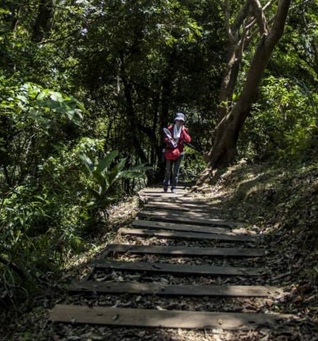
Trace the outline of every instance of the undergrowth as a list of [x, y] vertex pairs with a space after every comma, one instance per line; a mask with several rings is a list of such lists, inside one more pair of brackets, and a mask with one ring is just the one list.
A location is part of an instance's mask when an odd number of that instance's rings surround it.
[[241, 162], [227, 170], [219, 179], [215, 187], [222, 195], [224, 209], [230, 211], [234, 219], [248, 222], [250, 226], [255, 225], [259, 226], [266, 239], [267, 244], [274, 241], [279, 246], [301, 251], [305, 253], [302, 275], [309, 274], [310, 279], [313, 283], [318, 284], [318, 269], [316, 265], [318, 250], [318, 160], [306, 164], [295, 166], [278, 167], [274, 164], [249, 164], [245, 162]]

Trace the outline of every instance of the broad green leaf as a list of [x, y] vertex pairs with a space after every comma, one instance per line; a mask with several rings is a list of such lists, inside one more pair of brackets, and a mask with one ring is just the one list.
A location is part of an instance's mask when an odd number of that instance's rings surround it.
[[85, 154], [81, 154], [80, 156], [79, 154], [79, 157], [85, 165], [90, 173], [92, 173], [94, 169], [94, 165], [91, 159]]
[[104, 158], [100, 160], [97, 166], [96, 171], [102, 173], [106, 170], [117, 156], [120, 153], [116, 150], [114, 150], [107, 154]]

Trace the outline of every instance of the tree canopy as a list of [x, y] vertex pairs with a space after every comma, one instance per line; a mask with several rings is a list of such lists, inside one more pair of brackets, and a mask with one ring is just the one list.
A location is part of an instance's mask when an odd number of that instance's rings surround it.
[[[239, 158], [251, 160], [278, 160], [282, 162], [301, 163], [314, 156], [317, 150], [318, 18], [317, 1], [265, 1], [149, 0], [130, 1], [118, 0], [103, 1], [91, 0], [4, 0], [0, 7], [0, 185], [1, 196], [0, 217], [0, 266], [5, 269], [2, 281], [8, 285], [7, 296], [14, 296], [15, 283], [26, 277], [36, 282], [45, 270], [60, 268], [65, 256], [80, 251], [89, 236], [106, 223], [108, 206], [139, 188], [162, 180], [162, 128], [170, 122], [177, 111], [184, 111], [196, 150], [188, 148], [186, 162], [187, 173], [184, 180], [196, 180], [205, 169], [234, 162]], [[230, 154], [219, 153], [217, 159], [213, 158], [215, 149], [230, 130], [228, 123], [233, 121], [233, 114], [245, 104], [243, 119], [233, 134], [235, 151]], [[260, 49], [275, 38], [275, 43], [267, 50]], [[246, 86], [253, 90], [246, 94]]]

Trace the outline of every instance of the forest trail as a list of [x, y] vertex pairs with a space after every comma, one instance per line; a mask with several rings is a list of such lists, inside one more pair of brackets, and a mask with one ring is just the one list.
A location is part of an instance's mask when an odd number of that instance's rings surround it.
[[[266, 250], [262, 242], [262, 237], [245, 228], [244, 223], [228, 220], [224, 212], [204, 199], [180, 187], [176, 193], [164, 193], [161, 188], [146, 188], [139, 193], [144, 205], [131, 226], [119, 229], [114, 243], [106, 246], [104, 254], [90, 263], [92, 269], [90, 275], [84, 280], [74, 282], [69, 288], [69, 295], [65, 302], [56, 305], [51, 311], [50, 319], [57, 327], [66, 324], [72, 327], [92, 325], [103, 327], [105, 333], [111, 335], [113, 340], [151, 339], [151, 335], [158, 340], [183, 340], [183, 330], [201, 331], [201, 340], [219, 340], [228, 332], [284, 328], [295, 320], [297, 316], [275, 312], [274, 302], [284, 297], [284, 288], [273, 286], [271, 282], [271, 270], [266, 261]], [[200, 339], [199, 334], [187, 334], [187, 339]], [[150, 329], [155, 332], [148, 335]]]

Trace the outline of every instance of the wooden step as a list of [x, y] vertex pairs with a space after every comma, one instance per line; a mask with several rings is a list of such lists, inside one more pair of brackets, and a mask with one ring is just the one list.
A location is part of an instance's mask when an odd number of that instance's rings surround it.
[[197, 247], [175, 246], [156, 246], [152, 245], [148, 246], [140, 245], [109, 244], [106, 249], [106, 254], [112, 253], [120, 253], [143, 254], [152, 254], [176, 256], [194, 256], [198, 257], [209, 256], [241, 257], [258, 257], [265, 256], [265, 249], [243, 248], [227, 248]]
[[132, 222], [132, 226], [137, 227], [141, 227], [155, 229], [170, 230], [183, 231], [192, 232], [207, 233], [211, 233], [231, 235], [235, 235], [248, 236], [245, 229], [232, 229], [221, 227], [212, 226], [196, 225], [185, 224], [177, 222], [171, 223], [167, 222], [163, 222], [143, 220], [138, 219]]
[[[155, 187], [146, 187], [142, 189], [138, 192], [139, 194], [142, 193], [164, 193], [163, 188], [163, 186], [157, 186]], [[181, 186], [177, 185], [176, 188], [176, 189], [185, 193], [187, 193], [189, 192], [186, 186]]]
[[163, 202], [165, 200], [171, 201], [171, 199], [182, 198], [188, 195], [188, 191], [187, 191], [183, 189], [177, 189], [176, 193], [173, 193], [169, 191], [168, 192], [164, 192], [162, 188], [158, 188], [156, 189], [152, 189], [142, 190], [138, 193], [140, 197], [153, 198], [162, 198]]
[[92, 292], [99, 294], [121, 294], [130, 293], [128, 294], [171, 296], [189, 296], [234, 297], [273, 297], [276, 295], [280, 295], [283, 293], [283, 289], [277, 287], [265, 286], [234, 286], [202, 285], [170, 285], [159, 283], [117, 282], [106, 282], [84, 281], [73, 282], [68, 291], [73, 293]]
[[226, 221], [222, 219], [205, 218], [199, 219], [201, 218], [192, 218], [186, 215], [175, 214], [167, 212], [154, 212], [143, 210], [136, 215], [140, 218], [143, 218], [151, 220], [161, 221], [180, 222], [186, 224], [204, 225], [213, 226], [220, 226], [237, 227], [241, 227], [242, 225], [241, 223], [237, 223], [232, 221]]
[[173, 311], [145, 309], [112, 308], [106, 307], [91, 307], [72, 305], [67, 305], [57, 304], [51, 312], [50, 317], [50, 321], [59, 322], [64, 322], [74, 324], [91, 324], [121, 326], [148, 327], [181, 328], [190, 329], [208, 329], [217, 328], [227, 330], [249, 330], [259, 327], [274, 328], [280, 325], [284, 320], [287, 321], [293, 317], [290, 315], [239, 313], [206, 312], [192, 311]]
[[199, 207], [209, 207], [207, 208], [216, 207], [208, 203], [205, 199], [195, 198], [190, 196], [176, 197], [171, 196], [170, 198], [169, 196], [169, 200], [164, 200], [164, 198], [160, 197], [147, 197], [146, 199], [146, 203], [159, 204], [163, 203], [164, 204], [173, 204], [181, 206], [189, 206], [194, 207], [192, 206]]
[[189, 212], [193, 212], [214, 213], [218, 213], [220, 212], [220, 208], [212, 207], [208, 205], [200, 203], [201, 204], [189, 203], [181, 203], [183, 204], [172, 202], [163, 202], [149, 201], [148, 203], [143, 206], [143, 208], [147, 210], [151, 209], [166, 210]]
[[169, 264], [165, 263], [134, 262], [128, 262], [116, 261], [100, 259], [101, 260], [94, 260], [88, 264], [93, 266], [97, 269], [111, 269], [121, 271], [135, 271], [140, 272], [163, 273], [169, 273], [179, 275], [207, 275], [240, 276], [259, 276], [265, 271], [262, 269], [246, 268], [238, 267], [222, 266], [200, 265]]
[[242, 235], [230, 235], [207, 233], [199, 233], [191, 232], [175, 231], [155, 230], [145, 229], [120, 228], [117, 233], [124, 235], [145, 236], [151, 236], [159, 238], [168, 238], [200, 240], [215, 240], [231, 242], [257, 242], [257, 240], [254, 236]]
[[203, 210], [197, 211], [193, 210], [187, 211], [183, 211], [181, 208], [180, 210], [176, 209], [173, 210], [164, 208], [158, 208], [160, 207], [155, 208], [143, 207], [141, 211], [139, 213], [143, 213], [149, 215], [153, 215], [161, 217], [176, 217], [192, 219], [196, 220], [197, 219], [201, 220], [204, 219], [208, 220], [213, 218], [213, 222], [216, 219], [221, 221], [224, 222], [225, 220], [219, 218], [221, 217], [217, 216], [217, 212], [201, 211]]

